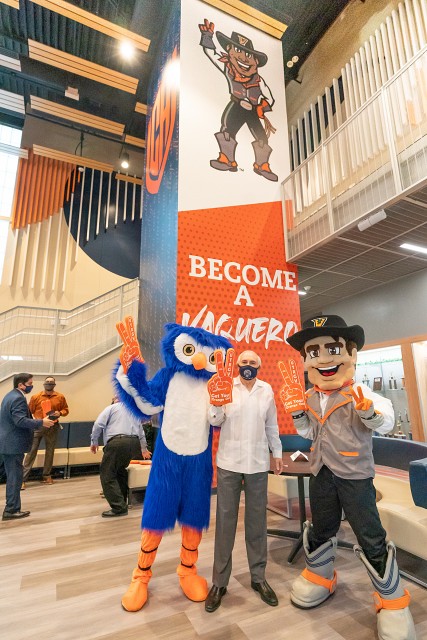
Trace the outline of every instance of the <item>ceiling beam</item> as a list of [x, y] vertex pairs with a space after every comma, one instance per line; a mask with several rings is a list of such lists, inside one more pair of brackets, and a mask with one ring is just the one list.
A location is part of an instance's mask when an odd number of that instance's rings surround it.
[[149, 50], [150, 40], [124, 28], [117, 25], [83, 9], [63, 0], [30, 0], [34, 3], [90, 28], [120, 41], [126, 41], [132, 43], [133, 46], [145, 52]]
[[39, 155], [79, 166], [95, 169], [109, 173], [112, 173], [113, 169], [112, 165], [100, 162], [87, 157], [67, 153], [37, 145], [33, 145], [33, 151], [35, 155]]
[[19, 0], [0, 0], [0, 4], [4, 4], [9, 6], [15, 9], [19, 10]]
[[15, 72], [21, 72], [21, 66], [19, 58], [16, 58], [0, 54], [0, 66], [3, 67], [11, 69]]
[[28, 150], [26, 149], [22, 149], [15, 146], [4, 143], [0, 143], [0, 152], [9, 154], [10, 155], [18, 156], [24, 158], [28, 159]]
[[125, 138], [125, 143], [130, 145], [135, 146], [142, 148], [146, 148], [146, 143], [145, 139], [140, 138], [128, 135], [126, 135]]
[[137, 102], [135, 106], [135, 112], [136, 112], [147, 115], [147, 105], [143, 103], [139, 102]]
[[244, 3], [240, 0], [201, 0], [204, 2], [258, 29], [280, 40], [287, 28], [286, 24], [274, 19], [266, 14]]
[[68, 107], [59, 103], [50, 101], [31, 95], [30, 100], [31, 109], [62, 119], [77, 123], [93, 129], [97, 129], [108, 132], [121, 137], [124, 131], [125, 125], [101, 117], [95, 116], [90, 113]]
[[130, 183], [141, 185], [143, 184], [142, 178], [135, 177], [126, 175], [124, 174], [116, 173], [116, 177], [115, 175], [116, 180], [124, 181]]
[[59, 50], [29, 39], [28, 42], [29, 54], [29, 58], [36, 60], [48, 65], [68, 71], [70, 73], [82, 76], [99, 83], [101, 83], [132, 94], [136, 93], [138, 83], [138, 79], [118, 72], [111, 69], [72, 55]]
[[24, 97], [18, 94], [13, 93], [5, 90], [0, 89], [0, 108], [9, 111], [25, 114], [25, 106]]

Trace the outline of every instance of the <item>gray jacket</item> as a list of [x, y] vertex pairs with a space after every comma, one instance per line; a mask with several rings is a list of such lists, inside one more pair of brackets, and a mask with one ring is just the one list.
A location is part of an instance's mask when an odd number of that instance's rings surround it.
[[372, 392], [364, 385], [356, 385], [362, 387], [365, 396], [373, 400], [375, 409], [378, 415], [369, 421], [360, 418], [355, 408], [350, 386], [345, 387], [330, 394], [325, 409], [322, 413], [320, 393], [311, 388], [306, 394], [307, 404], [307, 412], [300, 418], [294, 420], [295, 427], [302, 436], [313, 439], [312, 448], [311, 471], [316, 476], [324, 464], [337, 476], [346, 479], [362, 479], [374, 477], [375, 473], [372, 449], [372, 432], [380, 428], [383, 433], [392, 429], [394, 424], [394, 414], [390, 401]]

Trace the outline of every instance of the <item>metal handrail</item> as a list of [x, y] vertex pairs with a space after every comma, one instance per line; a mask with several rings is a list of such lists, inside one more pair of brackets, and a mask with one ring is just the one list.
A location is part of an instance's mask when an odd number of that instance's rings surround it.
[[[115, 329], [115, 323], [125, 314], [137, 318], [138, 310], [138, 279], [134, 279], [70, 310], [24, 306], [20, 305], [0, 314], [0, 382], [16, 372], [18, 361], [20, 370], [30, 369], [35, 375], [69, 375], [115, 349], [121, 344]], [[73, 326], [65, 327], [70, 321]]]

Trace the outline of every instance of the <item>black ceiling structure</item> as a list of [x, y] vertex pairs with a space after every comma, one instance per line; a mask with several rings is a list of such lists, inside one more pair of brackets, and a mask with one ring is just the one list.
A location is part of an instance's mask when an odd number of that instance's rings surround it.
[[[145, 114], [135, 112], [135, 102], [146, 103], [150, 75], [170, 5], [169, 0], [69, 0], [69, 3], [151, 40], [147, 53], [138, 49], [132, 61], [126, 62], [119, 54], [117, 40], [28, 0], [19, 0], [19, 11], [0, 2], [0, 55], [20, 60], [21, 72], [0, 65], [0, 89], [24, 96], [26, 113], [31, 113], [30, 100], [31, 95], [117, 122], [125, 123], [124, 136], [145, 137]], [[335, 0], [324, 3], [314, 0], [245, 0], [247, 4], [289, 25], [282, 39], [286, 83], [297, 79], [299, 69], [322, 36], [346, 6], [350, 0]], [[69, 54], [133, 77], [139, 80], [136, 96], [30, 58], [28, 40], [32, 40]], [[0, 106], [0, 123], [22, 127], [24, 116]], [[79, 88], [79, 103], [66, 97], [65, 90], [69, 86]], [[37, 117], [66, 124], [56, 117], [38, 113]], [[295, 55], [299, 60], [290, 70], [285, 64]], [[87, 126], [73, 126], [89, 132]]]

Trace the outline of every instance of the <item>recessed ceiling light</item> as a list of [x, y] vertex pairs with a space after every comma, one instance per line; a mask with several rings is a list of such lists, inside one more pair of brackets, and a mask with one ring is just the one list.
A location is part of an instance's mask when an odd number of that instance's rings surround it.
[[131, 42], [130, 42], [126, 40], [122, 40], [120, 44], [120, 52], [123, 58], [130, 60], [134, 57], [135, 51], [135, 49]]
[[308, 294], [307, 293], [306, 291], [298, 291], [298, 293], [300, 296], [304, 296]]
[[295, 55], [295, 56], [292, 57], [292, 61], [293, 63], [297, 63], [299, 61], [299, 57]]
[[290, 68], [292, 68], [294, 64], [292, 61], [293, 60], [289, 60], [287, 63], [287, 67]]
[[421, 253], [426, 254], [427, 254], [427, 248], [418, 245], [414, 245], [409, 243], [404, 243], [399, 247], [401, 248]]

